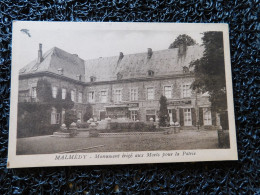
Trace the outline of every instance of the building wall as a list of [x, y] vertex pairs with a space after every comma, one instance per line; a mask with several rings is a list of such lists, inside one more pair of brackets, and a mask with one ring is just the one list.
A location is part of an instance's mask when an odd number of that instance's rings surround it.
[[[146, 114], [153, 112], [157, 115], [160, 107], [159, 102], [161, 95], [164, 95], [164, 86], [171, 86], [171, 91], [172, 97], [167, 99], [169, 112], [174, 112], [176, 116], [171, 117], [183, 125], [183, 113], [184, 109], [191, 109], [192, 115], [192, 125], [195, 126], [194, 120], [198, 120], [198, 117], [204, 117], [198, 112], [202, 112], [202, 108], [210, 108], [210, 103], [208, 100], [208, 96], [201, 94], [196, 94], [193, 90], [190, 97], [183, 97], [183, 85], [193, 83], [193, 77], [185, 75], [182, 77], [177, 77], [169, 79], [159, 80], [153, 79], [155, 80], [140, 81], [126, 82], [122, 80], [119, 80], [115, 83], [100, 84], [96, 83], [89, 85], [80, 84], [67, 80], [49, 76], [21, 79], [20, 78], [19, 87], [19, 94], [22, 96], [27, 93], [29, 97], [32, 93], [32, 88], [37, 86], [37, 81], [42, 78], [44, 78], [49, 81], [51, 85], [61, 89], [64, 88], [69, 92], [75, 89], [75, 102], [74, 109], [77, 114], [81, 112], [81, 121], [86, 110], [86, 103], [92, 103], [94, 117], [100, 120], [101, 114], [107, 114], [107, 107], [115, 107], [126, 106], [126, 110], [136, 110], [138, 113], [138, 120], [142, 121], [146, 121], [151, 117]], [[147, 90], [150, 86], [154, 89], [154, 100], [147, 100]], [[121, 94], [123, 100], [119, 102], [115, 102], [115, 92], [116, 88], [122, 90]], [[137, 89], [138, 99], [133, 101], [130, 98], [130, 89]], [[107, 102], [101, 102], [101, 91], [107, 91]], [[95, 102], [90, 102], [88, 93], [94, 91], [94, 96]], [[78, 103], [78, 96], [79, 92], [82, 92], [82, 103]], [[150, 115], [155, 119], [158, 117]], [[128, 118], [131, 111], [128, 111]], [[19, 97], [19, 101], [24, 100]], [[135, 105], [132, 107], [129, 105]]]
[[[42, 76], [38, 77], [34, 77], [21, 79], [19, 81], [19, 97], [18, 101], [21, 102], [32, 102], [32, 89], [37, 86], [37, 81], [41, 79], [45, 79], [50, 82], [50, 83], [52, 87], [57, 87], [57, 89], [62, 89], [62, 88], [66, 89], [67, 92], [71, 93], [71, 90], [75, 90], [75, 95], [74, 108], [73, 108], [76, 112], [77, 115], [80, 111], [81, 113], [81, 121], [83, 118], [83, 116], [86, 111], [86, 105], [87, 101], [85, 93], [84, 95], [85, 90], [85, 86], [77, 83], [62, 79], [54, 77], [48, 76]], [[79, 92], [82, 92], [82, 103], [78, 103], [78, 96]], [[37, 99], [36, 97], [36, 101], [38, 101]], [[65, 117], [63, 116], [61, 115], [61, 117]]]
[[[106, 111], [106, 107], [112, 105], [117, 106], [126, 105], [130, 103], [138, 103], [138, 113], [140, 121], [147, 121], [147, 110], [155, 110], [158, 115], [159, 107], [159, 100], [162, 94], [164, 96], [164, 86], [172, 86], [172, 97], [168, 99], [168, 110], [175, 109], [177, 117], [176, 120], [180, 123], [180, 109], [190, 108], [194, 112], [195, 107], [210, 107], [210, 102], [208, 101], [208, 97], [197, 94], [192, 90], [190, 97], [183, 97], [183, 84], [190, 84], [194, 81], [192, 77], [188, 76], [189, 77], [181, 77], [162, 80], [155, 80], [143, 81], [123, 82], [119, 80], [117, 84], [107, 84], [97, 85], [97, 82], [91, 86], [87, 86], [85, 89], [85, 94], [87, 94], [87, 103], [89, 100], [88, 93], [93, 91], [95, 95], [95, 102], [91, 103], [93, 107], [93, 112], [96, 118], [100, 120], [100, 111]], [[114, 102], [114, 90], [121, 89], [122, 91], [122, 102]], [[130, 89], [132, 88], [138, 89], [138, 100], [131, 101], [130, 96]], [[147, 100], [147, 87], [154, 87], [154, 100]], [[108, 95], [106, 103], [102, 103], [100, 96], [102, 90], [106, 90]], [[188, 103], [182, 103], [182, 101], [190, 102]], [[196, 116], [193, 116], [193, 121], [196, 117]], [[194, 125], [194, 120], [192, 124]]]

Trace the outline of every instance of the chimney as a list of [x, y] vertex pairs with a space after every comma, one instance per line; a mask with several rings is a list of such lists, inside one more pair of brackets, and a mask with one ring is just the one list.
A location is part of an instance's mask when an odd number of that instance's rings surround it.
[[123, 52], [120, 52], [119, 55], [119, 60], [122, 60], [124, 56]]
[[39, 44], [38, 57], [37, 62], [40, 63], [41, 63], [43, 59], [42, 54], [42, 44], [41, 43]]
[[147, 58], [150, 59], [152, 55], [152, 53], [153, 53], [151, 48], [148, 48]]

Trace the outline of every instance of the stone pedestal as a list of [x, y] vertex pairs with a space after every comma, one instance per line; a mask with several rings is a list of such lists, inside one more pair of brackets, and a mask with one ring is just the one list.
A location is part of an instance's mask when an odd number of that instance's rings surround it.
[[70, 126], [69, 130], [70, 132], [71, 137], [73, 137], [77, 135], [77, 127], [76, 123], [73, 122]]

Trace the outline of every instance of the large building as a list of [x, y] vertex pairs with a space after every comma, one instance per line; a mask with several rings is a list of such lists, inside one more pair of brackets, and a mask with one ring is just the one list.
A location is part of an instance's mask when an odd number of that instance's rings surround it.
[[[158, 121], [159, 100], [163, 94], [167, 99], [167, 106], [170, 119], [171, 122], [179, 122], [181, 126], [194, 127], [197, 125], [210, 127], [215, 125], [216, 121], [216, 114], [210, 111], [211, 105], [206, 94], [196, 93], [189, 88], [194, 79], [192, 71], [189, 67], [191, 61], [201, 58], [204, 50], [203, 46], [197, 45], [157, 51], [153, 51], [149, 47], [147, 52], [127, 55], [124, 55], [121, 51], [118, 56], [108, 57], [101, 57], [97, 59], [87, 60], [80, 59], [77, 54], [72, 54], [55, 47], [43, 54], [42, 49], [42, 45], [39, 44], [38, 58], [20, 70], [19, 77], [19, 101], [38, 101], [36, 89], [37, 81], [44, 78], [50, 82], [52, 86], [52, 97], [56, 98], [58, 89], [62, 89], [62, 97], [64, 100], [68, 91], [71, 95], [71, 99], [75, 102], [74, 109], [79, 119], [82, 120], [88, 103], [92, 105], [94, 118], [101, 120], [107, 117], [114, 118], [129, 118], [135, 121], [148, 121], [152, 118]], [[58, 113], [54, 107], [50, 119], [50, 124], [63, 123], [65, 111]]]

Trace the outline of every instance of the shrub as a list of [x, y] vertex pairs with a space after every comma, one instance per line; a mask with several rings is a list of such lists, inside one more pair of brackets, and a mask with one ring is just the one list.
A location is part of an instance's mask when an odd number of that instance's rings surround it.
[[88, 103], [86, 106], [86, 112], [83, 117], [83, 120], [86, 121], [87, 121], [91, 118], [93, 118], [93, 110], [91, 104]]
[[158, 131], [158, 130], [154, 124], [147, 124], [143, 122], [134, 122], [120, 123], [115, 122], [111, 123], [111, 129], [107, 131], [108, 130], [103, 130], [99, 132], [129, 132], [138, 131], [145, 132], [150, 131], [155, 132], [153, 131]]
[[110, 124], [111, 129], [116, 130], [118, 129], [118, 123], [116, 122]]
[[53, 133], [53, 129], [55, 129], [59, 128], [59, 125], [54, 126], [50, 125], [50, 115], [51, 117], [50, 110], [50, 105], [46, 103], [42, 104], [43, 103], [19, 103], [18, 106], [18, 111], [17, 132], [17, 136], [20, 137], [27, 137], [51, 134]]
[[77, 128], [89, 128], [89, 124], [87, 123], [77, 123]]

